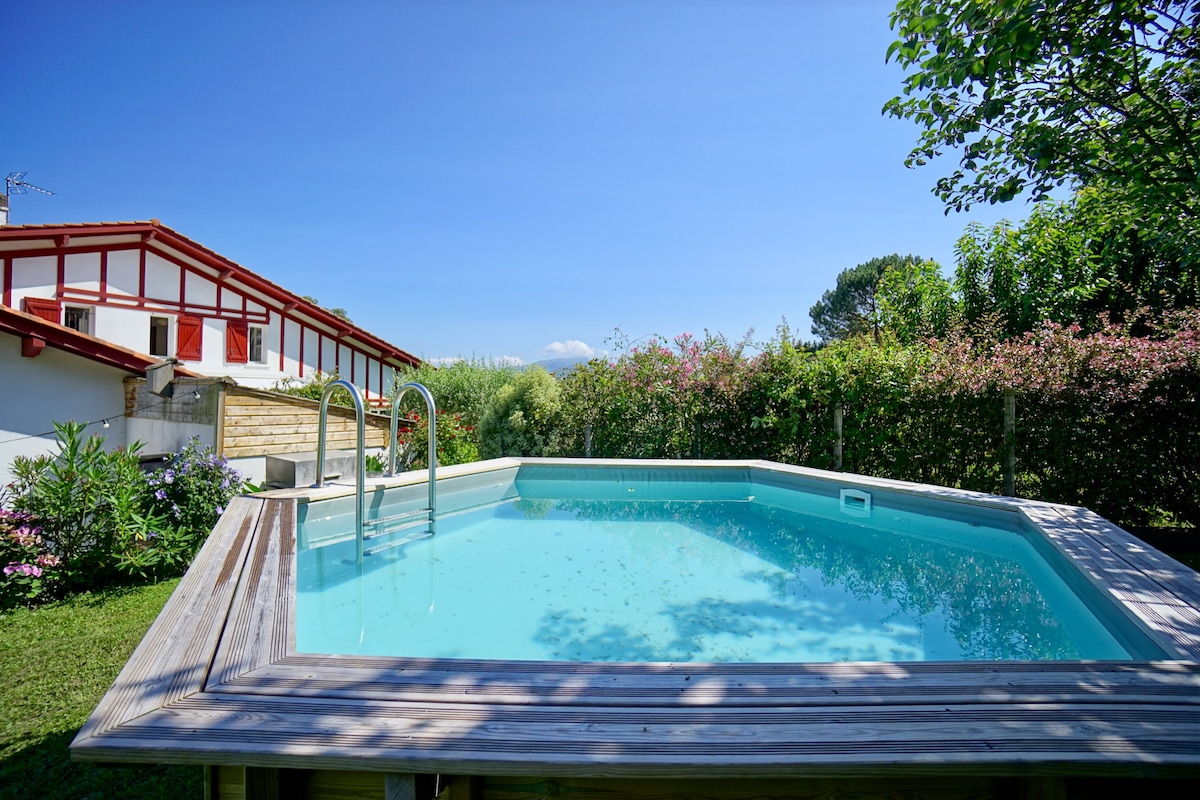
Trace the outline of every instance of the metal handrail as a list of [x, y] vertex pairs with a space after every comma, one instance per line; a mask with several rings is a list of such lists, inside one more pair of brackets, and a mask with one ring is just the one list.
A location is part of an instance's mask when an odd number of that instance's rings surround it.
[[436, 513], [436, 423], [436, 410], [434, 400], [428, 389], [420, 383], [411, 382], [402, 385], [392, 403], [390, 423], [389, 477], [394, 477], [396, 472], [398, 449], [396, 445], [398, 429], [398, 418], [401, 399], [408, 390], [416, 390], [425, 400], [428, 423], [428, 496], [430, 519], [430, 529], [433, 530]]
[[324, 473], [328, 408], [330, 397], [339, 386], [348, 390], [354, 403], [357, 430], [356, 523], [357, 555], [358, 561], [362, 563], [364, 546], [363, 531], [365, 497], [365, 410], [361, 394], [355, 385], [343, 379], [332, 381], [324, 390], [320, 402], [317, 459], [316, 467], [317, 477], [313, 488], [321, 488], [324, 484]]

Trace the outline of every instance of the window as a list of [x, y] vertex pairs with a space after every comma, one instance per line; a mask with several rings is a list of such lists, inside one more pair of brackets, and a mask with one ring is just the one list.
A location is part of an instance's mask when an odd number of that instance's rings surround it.
[[229, 320], [226, 325], [226, 363], [243, 363], [265, 364], [266, 360], [266, 354], [264, 348], [264, 330], [262, 326], [250, 326], [247, 322], [239, 320]]
[[252, 363], [264, 364], [266, 361], [266, 356], [264, 348], [264, 332], [262, 326], [249, 326], [248, 331], [248, 351], [249, 361]]
[[64, 309], [64, 318], [63, 323], [65, 327], [71, 328], [85, 334], [92, 335], [92, 309], [89, 307], [67, 306]]
[[168, 345], [169, 321], [167, 317], [151, 316], [150, 323], [149, 355], [160, 357], [165, 357], [169, 354]]

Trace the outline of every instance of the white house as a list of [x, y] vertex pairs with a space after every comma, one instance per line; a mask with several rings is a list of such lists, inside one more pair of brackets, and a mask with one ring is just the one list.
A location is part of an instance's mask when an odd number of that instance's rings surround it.
[[[51, 422], [68, 419], [110, 420], [123, 407], [123, 377], [173, 357], [183, 375], [227, 377], [246, 387], [268, 388], [284, 377], [304, 379], [319, 371], [333, 372], [359, 386], [370, 403], [383, 406], [397, 369], [420, 364], [419, 359], [153, 220], [136, 222], [0, 226], [0, 335], [0, 448], [0, 473], [6, 470], [14, 448], [3, 442], [50, 430]], [[117, 367], [97, 360], [99, 352], [121, 353]], [[90, 374], [98, 370], [121, 376], [111, 382]], [[24, 438], [21, 453], [38, 447]], [[38, 319], [53, 324], [38, 330]]]

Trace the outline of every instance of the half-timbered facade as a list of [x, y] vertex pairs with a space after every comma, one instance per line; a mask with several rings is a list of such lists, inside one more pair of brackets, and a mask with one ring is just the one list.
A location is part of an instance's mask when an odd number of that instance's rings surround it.
[[392, 386], [396, 369], [419, 363], [417, 358], [153, 220], [142, 222], [0, 226], [0, 303], [156, 359], [176, 358], [185, 369], [202, 375], [230, 377], [242, 385], [266, 389], [284, 377], [304, 379], [319, 371], [336, 373], [360, 387], [369, 401], [380, 406]]

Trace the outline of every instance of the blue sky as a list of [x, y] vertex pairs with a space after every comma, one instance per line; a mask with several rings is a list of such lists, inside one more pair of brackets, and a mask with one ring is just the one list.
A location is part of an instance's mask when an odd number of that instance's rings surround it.
[[929, 189], [951, 160], [910, 171], [902, 163], [919, 130], [880, 113], [883, 103], [900, 91], [902, 72], [883, 58], [890, 40], [887, 2], [556, 1], [99, 3], [47, 1], [7, 5], [0, 96], [6, 111], [0, 142], [0, 172], [27, 171], [26, 179], [57, 193], [14, 197], [12, 223], [36, 223], [156, 219], [297, 293], [346, 309], [356, 323], [416, 355], [513, 357], [525, 361], [602, 349], [616, 327], [631, 337], [711, 330], [739, 339], [750, 327], [766, 340], [783, 318], [808, 337], [808, 310], [843, 269], [891, 252], [916, 253], [952, 267], [954, 243], [968, 222], [1025, 218], [1029, 206], [1017, 203], [947, 216]]

